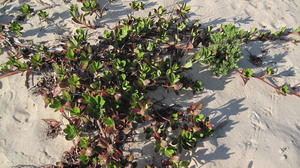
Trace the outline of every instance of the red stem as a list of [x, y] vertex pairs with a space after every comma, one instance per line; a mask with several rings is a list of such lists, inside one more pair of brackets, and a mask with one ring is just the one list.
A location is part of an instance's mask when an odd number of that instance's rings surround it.
[[[260, 76], [262, 77], [252, 77], [258, 79], [262, 81], [273, 88], [277, 91], [280, 89], [276, 86], [272, 84], [271, 83], [264, 80], [265, 76]], [[243, 74], [242, 71], [241, 71], [237, 69], [235, 71], [239, 73], [239, 74], [243, 80], [245, 82], [243, 78]], [[300, 98], [300, 94], [296, 93], [290, 93], [288, 94], [296, 96]]]
[[17, 71], [7, 73], [1, 76], [0, 75], [0, 79], [13, 75], [18, 73], [22, 71], [17, 70]]

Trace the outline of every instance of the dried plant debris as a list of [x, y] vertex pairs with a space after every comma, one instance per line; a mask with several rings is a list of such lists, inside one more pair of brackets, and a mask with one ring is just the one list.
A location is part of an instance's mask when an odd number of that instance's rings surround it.
[[60, 134], [62, 130], [61, 127], [61, 123], [53, 119], [41, 119], [44, 121], [48, 124], [47, 136], [51, 138], [55, 138]]

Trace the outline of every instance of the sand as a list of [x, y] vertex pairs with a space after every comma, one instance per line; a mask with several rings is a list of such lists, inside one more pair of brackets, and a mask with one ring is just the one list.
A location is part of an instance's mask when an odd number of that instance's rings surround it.
[[[299, 111], [300, 99], [294, 96], [282, 96], [260, 81], [255, 79], [251, 80], [244, 86], [242, 81], [238, 74], [234, 73], [219, 79], [212, 76], [210, 71], [199, 66], [195, 65], [188, 75], [203, 82], [206, 88], [205, 92], [194, 95], [188, 92], [177, 96], [171, 93], [168, 94], [162, 91], [155, 92], [167, 97], [166, 103], [180, 103], [187, 106], [191, 103], [204, 103], [205, 107], [203, 113], [209, 115], [214, 125], [220, 125], [214, 136], [199, 143], [197, 148], [190, 153], [185, 154], [193, 158], [191, 167], [216, 168], [295, 168], [300, 167], [300, 118]], [[0, 80], [0, 167], [4, 168], [13, 166], [28, 165], [40, 166], [53, 163], [60, 160], [63, 152], [69, 149], [72, 143], [67, 141], [60, 135], [54, 139], [46, 138], [47, 125], [40, 119], [52, 118], [65, 123], [58, 112], [54, 112], [50, 109], [45, 109], [41, 98], [32, 95], [25, 86], [25, 75], [18, 74]], [[284, 26], [291, 28], [300, 27], [300, 1], [296, 0], [213, 0], [187, 0], [188, 5], [192, 7], [192, 19], [200, 19], [204, 25], [217, 25], [227, 23], [233, 23], [242, 28], [249, 29], [253, 27], [274, 30]], [[74, 31], [78, 25], [72, 22], [68, 12], [69, 4], [52, 0], [37, 0], [27, 1], [16, 0], [0, 7], [0, 24], [8, 23], [17, 10], [26, 1], [36, 9], [46, 9], [53, 21], [40, 23], [36, 15], [24, 24], [24, 39], [57, 46], [69, 33]], [[284, 43], [279, 41], [265, 43], [254, 42], [242, 47], [244, 59], [239, 64], [242, 68], [247, 67], [254, 68], [255, 72], [270, 66], [277, 69], [279, 76], [274, 79], [275, 83], [279, 85], [288, 83], [294, 86], [300, 83], [300, 46], [290, 43]], [[130, 12], [128, 5], [129, 1], [119, 1], [109, 6], [110, 9], [101, 21], [95, 20], [98, 25], [111, 26]], [[147, 149], [143, 143], [135, 143], [137, 156], [140, 156], [140, 160], [147, 159], [138, 166], [151, 161], [151, 150]], [[147, 10], [159, 5], [163, 5], [170, 9], [174, 8], [175, 0], [145, 1]], [[248, 51], [263, 58], [263, 67], [257, 68], [248, 62], [249, 56]], [[96, 38], [98, 32], [102, 32], [102, 28], [90, 31], [92, 38]], [[0, 57], [2, 63], [5, 59], [5, 54]]]

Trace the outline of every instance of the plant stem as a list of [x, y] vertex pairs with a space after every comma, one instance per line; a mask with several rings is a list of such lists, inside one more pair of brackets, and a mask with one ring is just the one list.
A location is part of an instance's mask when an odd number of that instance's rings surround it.
[[13, 75], [18, 73], [22, 71], [16, 70], [16, 71], [10, 72], [0, 76], [0, 79]]
[[[252, 77], [257, 79], [260, 80], [273, 88], [278, 92], [279, 91], [279, 87], [270, 83], [270, 82], [265, 81], [267, 80], [263, 80], [267, 77], [265, 76], [257, 77], [253, 76]], [[236, 69], [235, 71], [239, 73], [239, 74], [245, 83], [243, 76], [243, 74], [240, 70]], [[299, 94], [296, 92], [290, 92], [292, 93], [288, 93], [288, 94], [296, 96], [300, 98], [300, 94]]]

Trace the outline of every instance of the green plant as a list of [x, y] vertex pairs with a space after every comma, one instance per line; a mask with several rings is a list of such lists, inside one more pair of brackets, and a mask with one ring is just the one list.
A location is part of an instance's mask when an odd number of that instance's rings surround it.
[[242, 41], [247, 39], [248, 35], [244, 30], [240, 30], [231, 24], [226, 25], [222, 25], [218, 32], [210, 33], [207, 29], [205, 33], [209, 33], [207, 41], [204, 42], [204, 46], [200, 48], [194, 57], [195, 61], [199, 60], [199, 63], [208, 65], [213, 71], [214, 74], [218, 76], [221, 75], [226, 75], [231, 70], [237, 68], [237, 62], [243, 57], [239, 54], [241, 53], [240, 46]]
[[[230, 24], [219, 27], [202, 27], [199, 21], [189, 22], [187, 13], [192, 9], [185, 4], [181, 4], [175, 14], [166, 17], [167, 10], [161, 6], [156, 9], [146, 17], [136, 17], [132, 14], [118, 23], [113, 29], [104, 31], [97, 44], [91, 45], [88, 41], [88, 32], [84, 29], [77, 29], [62, 48], [62, 52], [52, 52], [46, 47], [37, 46], [27, 48], [32, 50], [29, 56], [24, 54], [12, 55], [7, 62], [1, 65], [1, 69], [9, 75], [13, 72], [26, 71], [29, 76], [31, 72], [48, 72], [40, 82], [39, 90], [44, 98], [46, 106], [59, 111], [70, 122], [63, 131], [67, 140], [74, 140], [75, 146], [64, 155], [64, 159], [58, 164], [64, 167], [123, 167], [135, 165], [133, 156], [122, 152], [125, 144], [132, 136], [136, 127], [146, 122], [152, 123], [144, 127], [146, 138], [155, 141], [155, 150], [162, 158], [161, 167], [188, 167], [191, 161], [180, 158], [182, 151], [191, 149], [196, 146], [199, 140], [213, 135], [214, 131], [209, 118], [202, 113], [203, 104], [193, 104], [185, 109], [178, 105], [170, 106], [155, 98], [149, 97], [147, 93], [158, 88], [162, 88], [179, 93], [184, 90], [191, 90], [195, 93], [204, 90], [202, 82], [189, 77], [186, 72], [193, 68], [195, 63], [206, 64], [215, 75], [225, 75], [237, 68], [237, 63], [241, 58], [240, 45], [251, 40], [275, 40], [289, 33], [286, 29], [275, 36], [270, 33], [261, 33], [254, 29], [250, 31], [241, 30]], [[85, 15], [94, 10], [95, 5], [93, 1], [84, 1], [83, 9], [73, 4], [69, 10], [74, 21], [88, 27], [92, 26], [85, 19]], [[244, 79], [255, 78], [263, 81], [274, 88], [280, 89], [265, 80], [274, 74], [272, 68], [267, 68], [264, 76], [258, 76], [247, 68], [242, 71], [236, 70]], [[141, 3], [135, 1], [130, 5], [135, 10], [141, 10], [145, 6]], [[291, 94], [286, 88], [280, 87], [282, 93]], [[84, 10], [84, 14], [80, 13], [79, 9]]]
[[21, 36], [22, 34], [21, 30], [23, 30], [23, 28], [20, 24], [16, 22], [12, 22], [11, 24], [10, 22], [9, 29], [9, 30], [16, 34], [16, 35]]
[[34, 67], [36, 67], [40, 65], [41, 65], [42, 58], [40, 54], [35, 54], [37, 55], [32, 56], [32, 60], [31, 61]]
[[195, 92], [199, 92], [204, 90], [203, 83], [200, 81], [195, 81], [193, 87], [192, 87], [194, 91]]
[[104, 13], [107, 9], [106, 6], [109, 4], [114, 2], [116, 0], [108, 0], [100, 9], [100, 5], [98, 5], [96, 0], [89, 0], [87, 1], [81, 1], [82, 3], [82, 7], [80, 8], [76, 5], [72, 4], [70, 7], [69, 11], [71, 16], [72, 16], [72, 20], [76, 23], [80, 24], [88, 28], [95, 29], [98, 27], [93, 25], [92, 26], [91, 22], [86, 20], [86, 16], [96, 14], [97, 17], [102, 18], [102, 17]]
[[143, 10], [144, 9], [144, 5], [146, 5], [142, 2], [136, 1], [132, 1], [130, 4], [131, 8], [136, 11]]
[[287, 84], [282, 85], [279, 89], [279, 92], [284, 95], [286, 95], [290, 93], [290, 90]]
[[274, 76], [275, 74], [274, 70], [270, 67], [268, 67], [267, 66], [266, 71], [264, 76]]
[[243, 69], [243, 72], [242, 72], [245, 77], [247, 78], [251, 78], [253, 76], [253, 72], [252, 69], [248, 68]]
[[[201, 112], [203, 105], [201, 104], [197, 105], [193, 104], [184, 112], [174, 112], [171, 116], [169, 112], [162, 110], [156, 113], [159, 113], [167, 118], [163, 118], [168, 121], [168, 124], [164, 124], [160, 122], [157, 123], [155, 128], [150, 128], [148, 127], [145, 131], [147, 135], [152, 135], [156, 141], [155, 151], [160, 153], [164, 155], [167, 159], [164, 166], [181, 167], [186, 167], [189, 165], [189, 161], [184, 160], [180, 160], [178, 155], [183, 149], [188, 150], [195, 146], [197, 141], [198, 140], [213, 134], [212, 126], [209, 122], [208, 118], [205, 118]], [[170, 126], [173, 130], [180, 129], [179, 134], [172, 135], [168, 135], [167, 130]], [[169, 113], [170, 116], [164, 115], [164, 113]], [[185, 118], [181, 117], [185, 115], [190, 116]], [[149, 138], [152, 136], [147, 136], [145, 137]]]
[[5, 26], [4, 25], [0, 25], [0, 35], [4, 34], [5, 32]]
[[20, 71], [26, 71], [28, 68], [27, 64], [23, 62], [22, 62], [18, 59], [14, 57], [10, 57], [6, 63], [2, 64], [1, 64], [0, 68], [1, 66], [1, 71], [7, 72], [11, 72], [15, 70], [16, 69], [18, 69]]
[[97, 2], [94, 0], [90, 0], [92, 1], [84, 1], [83, 3], [83, 7], [80, 9], [83, 11], [87, 13], [87, 14], [91, 14], [97, 10], [96, 6], [97, 8]]
[[189, 13], [189, 12], [191, 8], [192, 7], [187, 6], [185, 2], [184, 4], [180, 5], [179, 4], [179, 9], [176, 10], [177, 14], [179, 14], [181, 17], [186, 18], [188, 13]]
[[21, 16], [22, 18], [26, 18], [26, 17], [30, 16], [30, 14], [34, 12], [34, 9], [29, 6], [31, 5], [25, 4], [20, 7], [22, 8], [19, 8], [20, 13], [21, 11]]
[[280, 30], [273, 33], [274, 36], [278, 36], [283, 35], [286, 31], [286, 27], [282, 27]]
[[294, 32], [299, 33], [300, 33], [300, 25], [298, 28], [294, 29]]
[[255, 75], [253, 75], [253, 71], [249, 68], [242, 69], [244, 70], [242, 71], [236, 70], [240, 75], [244, 82], [245, 85], [250, 78], [255, 78], [262, 81], [263, 82], [269, 86], [273, 88], [279, 93], [284, 95], [288, 95], [288, 94], [296, 96], [300, 98], [300, 96], [298, 92], [292, 92], [288, 84], [285, 84], [279, 87], [276, 85], [272, 83], [265, 79], [271, 78], [275, 76], [275, 72], [274, 71], [271, 67], [267, 67], [265, 71], [261, 76]]
[[49, 15], [46, 11], [40, 10], [42, 11], [39, 11], [38, 15], [40, 20], [42, 21], [46, 20]]
[[77, 5], [71, 5], [70, 9], [70, 13], [72, 17], [72, 20], [77, 23], [80, 24], [81, 24], [89, 28], [95, 29], [95, 27], [91, 25], [90, 21], [86, 21], [85, 14], [80, 14], [79, 9]]
[[66, 133], [66, 138], [67, 140], [71, 140], [75, 138], [75, 137], [79, 135], [79, 133], [75, 126], [68, 124], [70, 125], [66, 125], [68, 126], [62, 131], [65, 133]]

